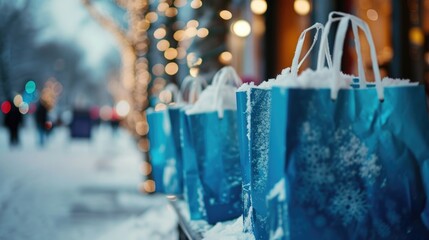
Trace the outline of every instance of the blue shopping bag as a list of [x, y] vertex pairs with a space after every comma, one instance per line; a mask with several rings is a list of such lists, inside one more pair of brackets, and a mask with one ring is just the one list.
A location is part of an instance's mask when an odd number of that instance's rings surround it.
[[178, 113], [179, 109], [170, 108], [162, 111], [147, 111], [147, 120], [150, 127], [148, 136], [151, 143], [150, 154], [153, 172], [152, 172], [155, 183], [155, 191], [160, 193], [175, 194], [181, 194], [183, 190], [183, 183], [182, 158], [180, 143], [180, 138], [178, 126]]
[[216, 112], [188, 115], [189, 125], [189, 129], [197, 163], [198, 173], [202, 188], [198, 191], [203, 191], [203, 197], [207, 220], [211, 224], [221, 221], [230, 220], [239, 216], [242, 214], [241, 187], [241, 175], [239, 157], [239, 151], [236, 118], [236, 111], [225, 111], [223, 118], [219, 118], [218, 113]]
[[[269, 235], [268, 208], [266, 199], [268, 192], [268, 164], [269, 142], [270, 123], [271, 113], [271, 85], [274, 81], [270, 80], [258, 86], [251, 84], [242, 86], [236, 93], [237, 101], [237, 108], [240, 144], [240, 152], [243, 180], [243, 198], [244, 202], [243, 215], [244, 232], [253, 234], [256, 239], [268, 239]], [[297, 45], [294, 58], [293, 71], [297, 74], [299, 67], [308, 55], [304, 56], [300, 63], [298, 63], [306, 33], [311, 30], [316, 29], [315, 37], [309, 51], [312, 49], [319, 35], [319, 31], [323, 29], [323, 24], [317, 23], [303, 31]], [[271, 199], [272, 202], [278, 199]]]
[[[339, 13], [342, 17], [338, 31], [334, 52], [333, 71], [333, 79], [317, 79], [317, 81], [327, 81], [338, 82], [342, 45], [341, 36], [345, 36], [344, 28], [351, 19], [354, 32], [357, 27], [362, 28], [370, 45], [376, 86], [342, 89], [335, 88], [334, 83], [330, 89], [300, 89], [277, 86], [272, 88], [272, 110], [276, 105], [276, 111], [272, 111], [270, 139], [270, 158], [273, 170], [282, 169], [284, 189], [273, 189], [270, 198], [284, 196], [281, 208], [277, 207], [271, 210], [285, 210], [273, 225], [281, 229], [270, 228], [270, 234], [273, 239], [429, 239], [427, 199], [429, 148], [429, 122], [424, 87], [411, 85], [390, 87], [383, 87], [376, 62], [375, 49], [367, 25], [355, 17]], [[359, 82], [365, 83], [364, 71], [359, 70]]]
[[242, 83], [233, 68], [229, 67], [224, 67], [215, 76], [211, 85], [206, 88], [201, 94], [199, 99], [192, 108], [186, 111], [186, 121], [188, 124], [187, 129], [189, 133], [190, 144], [196, 164], [199, 180], [202, 187], [195, 192], [202, 192], [203, 199], [207, 222], [211, 224], [236, 218], [242, 214], [242, 180], [239, 153], [239, 148], [237, 128], [237, 119], [235, 95], [236, 87]]
[[203, 190], [199, 176], [196, 154], [194, 147], [192, 143], [191, 134], [189, 126], [189, 121], [185, 112], [187, 108], [186, 107], [180, 110], [180, 132], [182, 152], [183, 165], [184, 185], [184, 196], [188, 206], [191, 220], [202, 220], [206, 219], [206, 214], [203, 197]]

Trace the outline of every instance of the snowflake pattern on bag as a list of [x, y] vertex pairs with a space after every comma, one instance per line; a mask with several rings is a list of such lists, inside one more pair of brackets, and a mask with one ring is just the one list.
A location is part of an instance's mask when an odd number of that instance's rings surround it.
[[[345, 227], [368, 220], [371, 210], [371, 206], [367, 199], [364, 186], [371, 187], [379, 180], [382, 168], [377, 156], [369, 150], [367, 146], [355, 135], [350, 127], [338, 127], [333, 131], [319, 128], [320, 124], [313, 124], [308, 121], [301, 124], [299, 128], [299, 144], [296, 149], [296, 168], [298, 173], [296, 177], [297, 182], [295, 192], [298, 202], [303, 206], [307, 206], [307, 212], [311, 215], [324, 216], [338, 221]], [[395, 210], [395, 203], [391, 200], [387, 207], [385, 219], [374, 218], [372, 224], [376, 233], [383, 238], [388, 237], [391, 232], [391, 226], [400, 223], [400, 216]]]

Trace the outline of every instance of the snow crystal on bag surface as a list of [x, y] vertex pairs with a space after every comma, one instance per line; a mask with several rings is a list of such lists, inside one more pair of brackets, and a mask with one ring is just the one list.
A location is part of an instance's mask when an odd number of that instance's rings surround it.
[[[208, 86], [201, 94], [196, 102], [190, 109], [186, 110], [186, 114], [190, 115], [191, 114], [195, 114], [216, 111], [218, 106], [214, 102], [216, 98], [215, 96], [216, 92], [216, 87], [212, 86]], [[236, 90], [236, 87], [229, 85], [220, 86], [218, 101], [221, 105], [221, 109], [236, 110], [236, 98], [235, 94]]]

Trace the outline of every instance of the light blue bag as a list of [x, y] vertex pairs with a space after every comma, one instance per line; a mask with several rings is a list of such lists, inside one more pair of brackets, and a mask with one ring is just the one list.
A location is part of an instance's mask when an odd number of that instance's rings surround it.
[[[235, 106], [235, 98], [234, 94], [236, 87], [229, 91], [233, 96], [221, 95], [225, 93], [225, 88], [229, 81], [233, 80], [238, 86], [241, 82], [232, 68], [227, 67], [220, 70], [216, 75], [211, 86], [201, 93], [200, 98], [194, 106], [196, 110], [200, 105], [203, 107], [207, 104], [214, 107], [209, 109], [195, 112], [191, 109], [187, 111], [187, 119], [189, 135], [191, 142], [191, 147], [197, 163], [198, 177], [201, 183], [201, 188], [195, 192], [202, 192], [207, 223], [211, 224], [236, 218], [242, 214], [242, 201], [241, 197], [242, 191], [241, 185], [242, 181], [240, 166], [236, 111], [223, 108], [223, 104]], [[225, 102], [233, 99], [232, 103]]]
[[[155, 182], [155, 191], [159, 193], [174, 194], [178, 195], [183, 193], [183, 181], [182, 158], [182, 152], [180, 144], [179, 117], [180, 107], [171, 107], [164, 110], [158, 111], [151, 109], [147, 111], [147, 120], [150, 128], [148, 136], [150, 141], [150, 154], [153, 172], [152, 170], [153, 178]], [[176, 86], [170, 85], [169, 84], [166, 89], [172, 91], [179, 106], [181, 101], [180, 94]]]
[[[270, 154], [271, 168], [283, 170], [283, 178], [268, 197], [284, 199], [282, 207], [269, 210], [274, 211], [284, 210], [281, 217], [274, 222], [278, 228], [272, 228], [270, 234], [272, 239], [429, 239], [427, 211], [427, 190], [429, 151], [429, 124], [424, 87], [411, 85], [390, 87], [383, 87], [388, 80], [381, 81], [373, 41], [367, 25], [356, 17], [341, 13], [332, 13], [325, 29], [325, 34], [331, 22], [341, 20], [336, 38], [333, 63], [333, 83], [331, 89], [304, 89], [272, 87], [272, 115], [270, 138]], [[362, 87], [355, 89], [338, 89], [337, 85], [341, 60], [341, 52], [345, 34], [350, 19], [355, 34], [360, 27], [368, 38], [376, 83], [376, 88], [365, 87], [365, 76], [363, 70], [361, 56], [359, 56], [359, 79]]]

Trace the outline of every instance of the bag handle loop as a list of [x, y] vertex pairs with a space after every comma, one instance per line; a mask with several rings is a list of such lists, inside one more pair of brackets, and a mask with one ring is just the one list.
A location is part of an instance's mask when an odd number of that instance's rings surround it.
[[215, 75], [213, 79], [212, 85], [215, 89], [214, 97], [213, 108], [217, 110], [219, 118], [223, 118], [223, 111], [224, 113], [222, 106], [223, 102], [223, 98], [221, 96], [220, 98], [221, 88], [224, 86], [229, 84], [232, 85], [237, 88], [242, 84], [242, 81], [233, 67], [230, 66], [226, 66], [219, 70]]

